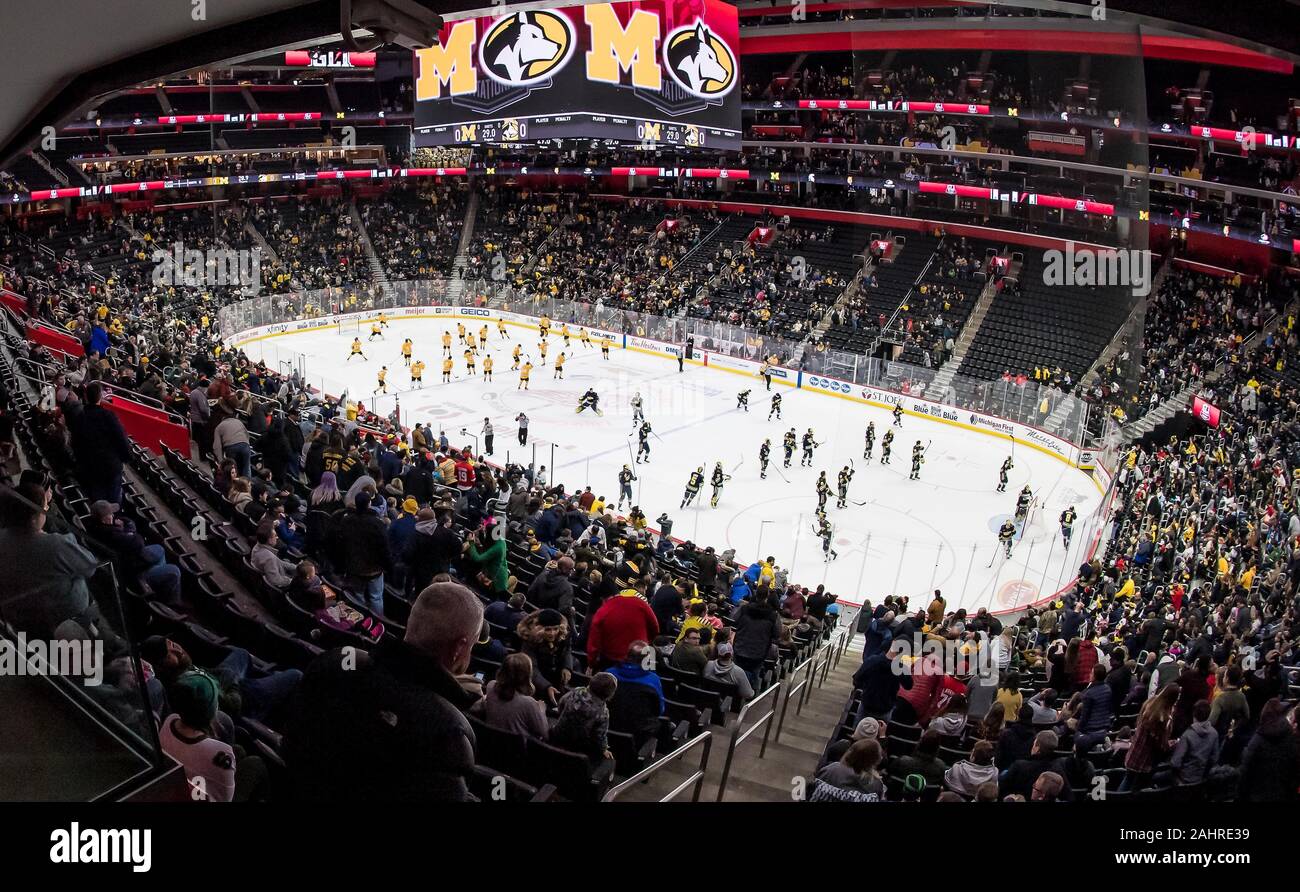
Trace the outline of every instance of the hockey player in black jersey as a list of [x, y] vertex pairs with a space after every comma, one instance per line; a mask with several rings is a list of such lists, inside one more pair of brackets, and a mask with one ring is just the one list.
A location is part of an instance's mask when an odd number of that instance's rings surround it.
[[580, 397], [579, 404], [575, 411], [579, 414], [587, 408], [592, 408], [598, 416], [603, 414], [598, 405], [599, 397], [594, 389], [590, 389]]
[[830, 489], [824, 469], [820, 474], [816, 484], [816, 491], [818, 499], [818, 512], [823, 513], [827, 499], [830, 493]]
[[829, 562], [838, 557], [837, 553], [831, 546], [834, 533], [833, 528], [824, 514], [818, 515], [818, 525], [815, 530], [815, 534], [821, 539], [824, 556], [824, 561]]
[[881, 441], [882, 451], [881, 464], [890, 464], [890, 457], [894, 435], [892, 429], [886, 431]]
[[638, 449], [636, 459], [636, 463], [648, 463], [650, 452], [649, 437], [652, 432], [651, 426], [648, 421], [643, 421], [638, 431]]
[[871, 460], [876, 436], [876, 431], [874, 426], [874, 422], [870, 422], [866, 430], [865, 435], [864, 454], [863, 456], [865, 460]]
[[1077, 516], [1074, 506], [1070, 506], [1060, 514], [1059, 523], [1064, 545], [1068, 550], [1072, 534], [1072, 529]]
[[1000, 526], [998, 537], [1005, 550], [1005, 557], [1010, 558], [1014, 539], [1016, 534], [1016, 530], [1015, 525], [1012, 520], [1008, 519]]
[[783, 443], [784, 461], [784, 467], [789, 468], [791, 464], [792, 457], [796, 447], [797, 439], [795, 429], [793, 427], [785, 434]]
[[621, 509], [625, 499], [631, 505], [633, 498], [631, 483], [637, 479], [635, 474], [626, 463], [618, 475], [619, 491], [619, 496], [616, 508]]
[[771, 420], [774, 415], [777, 419], [781, 419], [781, 394], [778, 393], [773, 395], [768, 416], [768, 420]]
[[821, 445], [815, 441], [813, 430], [810, 427], [801, 438], [802, 451], [801, 466], [811, 467], [813, 460], [814, 447]]
[[760, 466], [760, 479], [766, 479], [766, 473], [769, 461], [771, 448], [770, 439], [765, 439], [760, 448], [759, 454]]
[[911, 470], [909, 477], [910, 480], [918, 480], [921, 466], [924, 462], [924, 454], [925, 450], [920, 441], [918, 439], [913, 446]]
[[711, 507], [717, 507], [725, 481], [731, 479], [730, 475], [725, 474], [721, 461], [716, 463], [711, 476], [710, 483], [712, 488]]
[[745, 412], [748, 412], [749, 404], [749, 396], [751, 391], [748, 389], [741, 392], [737, 395], [737, 409], [744, 409]]
[[847, 490], [854, 473], [853, 469], [846, 465], [841, 470], [838, 475], [837, 482], [837, 508], [843, 508], [847, 507]]
[[699, 466], [696, 471], [692, 473], [688, 481], [683, 498], [679, 507], [684, 508], [696, 499], [705, 480], [704, 473], [704, 466]]
[[892, 412], [893, 418], [893, 426], [898, 427], [902, 427], [902, 418], [904, 410], [901, 405], [896, 404]]
[[1009, 471], [1015, 467], [1012, 459], [1009, 455], [1002, 464], [999, 474], [999, 484], [997, 488], [997, 492], [1005, 492], [1008, 481]]

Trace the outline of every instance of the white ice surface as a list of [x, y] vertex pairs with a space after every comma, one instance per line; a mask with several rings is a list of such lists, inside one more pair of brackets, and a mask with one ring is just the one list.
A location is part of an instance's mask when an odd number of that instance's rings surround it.
[[[1083, 557], [1091, 518], [1102, 495], [1088, 475], [1024, 444], [1017, 444], [1007, 493], [996, 493], [998, 469], [1011, 450], [1010, 441], [909, 414], [896, 432], [891, 466], [880, 465], [880, 439], [892, 423], [888, 410], [774, 383], [783, 400], [782, 420], [766, 421], [771, 397], [758, 378], [689, 363], [680, 374], [674, 360], [615, 347], [608, 362], [573, 338], [564, 380], [553, 379], [553, 358], [563, 350], [562, 340], [552, 333], [547, 366], [540, 365], [536, 331], [512, 324], [506, 341], [491, 327], [487, 351], [495, 360], [494, 381], [467, 377], [460, 349], [455, 349], [457, 380], [441, 384], [443, 318], [392, 321], [383, 341], [366, 342], [367, 324], [361, 329], [368, 361], [347, 360], [351, 338], [332, 329], [279, 336], [245, 344], [244, 351], [273, 365], [303, 353], [308, 382], [335, 396], [345, 388], [369, 408], [387, 415], [399, 399], [404, 423], [429, 422], [458, 445], [469, 445], [487, 417], [496, 429], [494, 461], [536, 462], [573, 492], [589, 485], [598, 495], [617, 500], [617, 475], [624, 464], [633, 464], [636, 501], [652, 523], [665, 510], [673, 521], [672, 536], [735, 551], [741, 563], [769, 554], [790, 570], [790, 580], [810, 587], [823, 583], [846, 601], [877, 600], [890, 593], [908, 594], [914, 605], [928, 603], [930, 590], [942, 589], [951, 607], [1004, 609], [1037, 601], [1067, 583]], [[1006, 561], [996, 544], [996, 531], [1014, 508], [1018, 491], [1028, 483], [1043, 504]], [[695, 506], [679, 509], [687, 477], [700, 464], [708, 476], [718, 460], [730, 475], [717, 508], [710, 508], [707, 484]], [[813, 530], [817, 473], [824, 469], [833, 490], [828, 505], [838, 559], [827, 563]], [[654, 431], [649, 465], [633, 463], [631, 396], [639, 391]], [[811, 426], [819, 443], [813, 468], [801, 468], [797, 449], [790, 469], [782, 468], [782, 435], [792, 426], [800, 437]], [[426, 366], [423, 389], [413, 390], [399, 350], [408, 335]], [[520, 390], [509, 356], [516, 340], [535, 364], [529, 391]], [[848, 498], [867, 504], [835, 509], [835, 475], [852, 460], [856, 468]], [[1057, 516], [1071, 504], [1079, 514], [1068, 557], [1057, 529]], [[603, 417], [574, 411], [578, 395], [593, 386], [600, 395]], [[920, 481], [908, 481], [911, 449], [917, 438], [929, 446]], [[768, 479], [759, 479], [758, 449], [765, 436], [773, 440]], [[518, 447], [514, 417], [522, 410], [531, 419], [529, 446]], [[863, 434], [870, 420], [877, 430], [874, 460], [863, 461]], [[389, 397], [371, 398], [380, 365], [388, 365]], [[749, 413], [736, 409], [736, 393], [751, 389]]]

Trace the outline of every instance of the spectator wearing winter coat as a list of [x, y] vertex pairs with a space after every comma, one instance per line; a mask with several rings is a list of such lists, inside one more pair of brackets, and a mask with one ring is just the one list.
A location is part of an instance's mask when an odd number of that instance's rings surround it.
[[1160, 656], [1153, 671], [1148, 691], [1148, 697], [1153, 697], [1167, 684], [1177, 680], [1181, 669], [1178, 663], [1178, 655], [1169, 650]]
[[1209, 699], [1211, 691], [1209, 682], [1213, 677], [1211, 670], [1212, 662], [1210, 655], [1203, 655], [1192, 665], [1182, 671], [1179, 676], [1180, 696], [1174, 707], [1171, 735], [1177, 737], [1190, 726], [1193, 720], [1192, 714], [1196, 703]]
[[87, 386], [85, 404], [80, 410], [70, 414], [67, 419], [72, 451], [76, 459], [76, 473], [87, 499], [94, 501], [102, 500], [119, 505], [122, 500], [122, 471], [124, 463], [131, 459], [130, 443], [116, 414], [101, 405], [103, 391], [101, 382], [93, 381]]
[[1112, 691], [1105, 681], [1107, 673], [1104, 667], [1093, 665], [1092, 682], [1083, 692], [1079, 710], [1075, 716], [1073, 728], [1076, 734], [1089, 748], [1103, 740], [1110, 729], [1114, 716]]
[[525, 596], [521, 593], [515, 593], [507, 600], [496, 600], [486, 606], [484, 616], [485, 620], [492, 625], [503, 628], [510, 632], [516, 632], [519, 624], [528, 614], [524, 609], [526, 602]]
[[1069, 641], [1077, 636], [1086, 619], [1077, 604], [1071, 603], [1058, 617], [1060, 632], [1059, 637]]
[[549, 565], [533, 580], [528, 589], [528, 597], [530, 602], [540, 608], [550, 608], [558, 611], [567, 617], [571, 615], [574, 593], [574, 589], [571, 579], [574, 567], [574, 559], [564, 554]]
[[680, 588], [670, 582], [665, 574], [661, 582], [655, 591], [651, 602], [651, 606], [658, 622], [661, 633], [666, 634], [673, 634], [677, 617], [683, 616], [685, 609], [685, 596]]
[[286, 482], [288, 465], [293, 454], [287, 435], [288, 428], [297, 427], [288, 423], [278, 412], [259, 441], [259, 446], [262, 462], [271, 472], [274, 481], [281, 486]]
[[[322, 655], [308, 668], [284, 731], [285, 759], [296, 800], [322, 803], [343, 800], [426, 802], [470, 800], [466, 782], [474, 770], [474, 736], [464, 713], [480, 696], [466, 687], [464, 676], [482, 625], [482, 605], [474, 593], [458, 583], [440, 582], [425, 588], [414, 602], [402, 644], [369, 652], [337, 649]], [[370, 766], [374, 771], [339, 771], [341, 765]]]
[[1238, 666], [1230, 666], [1225, 670], [1223, 683], [1211, 703], [1210, 723], [1215, 729], [1221, 742], [1234, 723], [1239, 727], [1244, 727], [1250, 720], [1250, 708], [1245, 696], [1241, 691], [1242, 673]]
[[1297, 788], [1300, 783], [1300, 748], [1295, 731], [1286, 718], [1286, 708], [1277, 697], [1265, 702], [1256, 731], [1247, 745], [1242, 758], [1238, 786], [1238, 802], [1294, 802], [1297, 798]]
[[863, 651], [865, 660], [872, 655], [887, 650], [894, 637], [893, 624], [895, 617], [894, 610], [884, 612], [883, 616], [871, 620], [866, 630]]
[[1033, 709], [1028, 705], [1023, 705], [1015, 720], [1005, 725], [997, 737], [997, 750], [994, 763], [1001, 769], [1006, 770], [1018, 760], [1028, 758], [1031, 753], [1036, 734], [1033, 724]]
[[1208, 700], [1200, 700], [1194, 705], [1192, 725], [1179, 737], [1169, 761], [1176, 770], [1176, 777], [1179, 784], [1197, 784], [1203, 782], [1217, 761], [1219, 746], [1219, 735], [1210, 721], [1211, 705]]
[[693, 628], [686, 631], [682, 639], [675, 644], [670, 660], [670, 666], [680, 671], [695, 674], [701, 674], [708, 662], [708, 656], [700, 645], [701, 635], [701, 629]]
[[779, 644], [781, 633], [781, 625], [774, 598], [766, 588], [760, 588], [750, 599], [741, 605], [736, 616], [733, 644], [735, 661], [746, 674], [755, 690], [759, 687], [759, 675], [763, 665], [775, 646]]
[[87, 534], [95, 541], [112, 550], [116, 558], [114, 562], [119, 572], [128, 576], [137, 575], [146, 583], [156, 599], [168, 603], [179, 602], [181, 595], [181, 574], [179, 568], [166, 562], [164, 549], [159, 545], [146, 544], [130, 519], [118, 513], [118, 506], [99, 499], [90, 505], [91, 515], [85, 525]]
[[618, 681], [611, 673], [601, 672], [593, 676], [588, 687], [571, 690], [562, 697], [559, 704], [559, 715], [550, 733], [550, 743], [564, 749], [585, 754], [594, 765], [614, 759], [608, 748], [608, 735], [610, 716], [608, 704], [616, 695]]
[[553, 546], [563, 525], [564, 517], [564, 509], [559, 506], [550, 506], [543, 510], [537, 524], [536, 533], [538, 540], [549, 545]]
[[389, 542], [390, 553], [400, 562], [405, 565], [404, 557], [411, 539], [415, 534], [415, 529], [418, 522], [419, 505], [414, 499], [408, 497], [401, 502], [399, 517], [389, 525], [387, 533]]
[[895, 777], [904, 778], [913, 774], [918, 774], [925, 778], [926, 787], [941, 787], [948, 766], [937, 756], [943, 738], [938, 731], [926, 730], [922, 735], [915, 749], [911, 754], [892, 759], [889, 768], [889, 773]]
[[462, 542], [452, 527], [452, 513], [448, 511], [438, 515], [431, 508], [422, 508], [417, 515], [414, 531], [407, 543], [403, 558], [407, 571], [407, 594], [413, 596], [427, 586], [435, 575], [449, 572], [452, 563], [462, 552]]
[[[1056, 752], [1059, 740], [1056, 733], [1050, 730], [1039, 732], [1035, 737], [1029, 757], [1015, 761], [1003, 774], [999, 781], [999, 796], [1003, 798], [1009, 795], [1018, 794], [1028, 800], [1040, 775], [1049, 772], [1055, 772], [1058, 761]], [[1065, 793], [1059, 798], [1072, 798], [1071, 794]]]
[[900, 689], [910, 689], [913, 683], [912, 674], [898, 672], [895, 662], [901, 651], [901, 646], [892, 643], [885, 651], [876, 653], [864, 660], [853, 676], [853, 684], [862, 694], [857, 720], [869, 717], [884, 720], [889, 718], [894, 708]]
[[344, 571], [349, 583], [365, 601], [370, 610], [377, 615], [384, 614], [384, 573], [390, 567], [391, 561], [385, 526], [371, 509], [371, 497], [367, 492], [356, 494], [354, 507], [345, 511], [337, 522], [336, 551], [342, 554]]
[[923, 652], [911, 665], [912, 685], [908, 688], [900, 690], [894, 708], [893, 720], [907, 724], [926, 724], [933, 715], [944, 690], [944, 673], [942, 664], [936, 654]]
[[517, 624], [516, 632], [520, 640], [520, 650], [533, 661], [533, 684], [540, 696], [555, 706], [559, 697], [568, 686], [572, 668], [572, 657], [570, 644], [569, 623], [559, 611], [548, 608], [535, 611], [522, 618]]

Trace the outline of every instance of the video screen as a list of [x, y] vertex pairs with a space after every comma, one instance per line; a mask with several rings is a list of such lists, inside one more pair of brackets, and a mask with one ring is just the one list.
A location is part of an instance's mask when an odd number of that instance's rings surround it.
[[527, 143], [555, 139], [597, 139], [629, 143], [739, 150], [741, 134], [738, 21], [736, 7], [713, 0], [687, 4], [649, 0], [634, 0], [555, 9], [538, 9], [446, 23], [435, 46], [415, 51], [416, 111], [415, 146]]

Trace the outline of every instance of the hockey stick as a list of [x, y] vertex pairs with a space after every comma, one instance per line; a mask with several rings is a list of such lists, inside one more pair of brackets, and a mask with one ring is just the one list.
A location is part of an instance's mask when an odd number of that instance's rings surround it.
[[[736, 466], [733, 468], [732, 475], [736, 472], [743, 463], [744, 459], [743, 454]], [[727, 478], [730, 479], [730, 477]]]
[[782, 478], [787, 484], [791, 482], [785, 476], [782, 471], [780, 467], [774, 464], [773, 467], [781, 478]]

